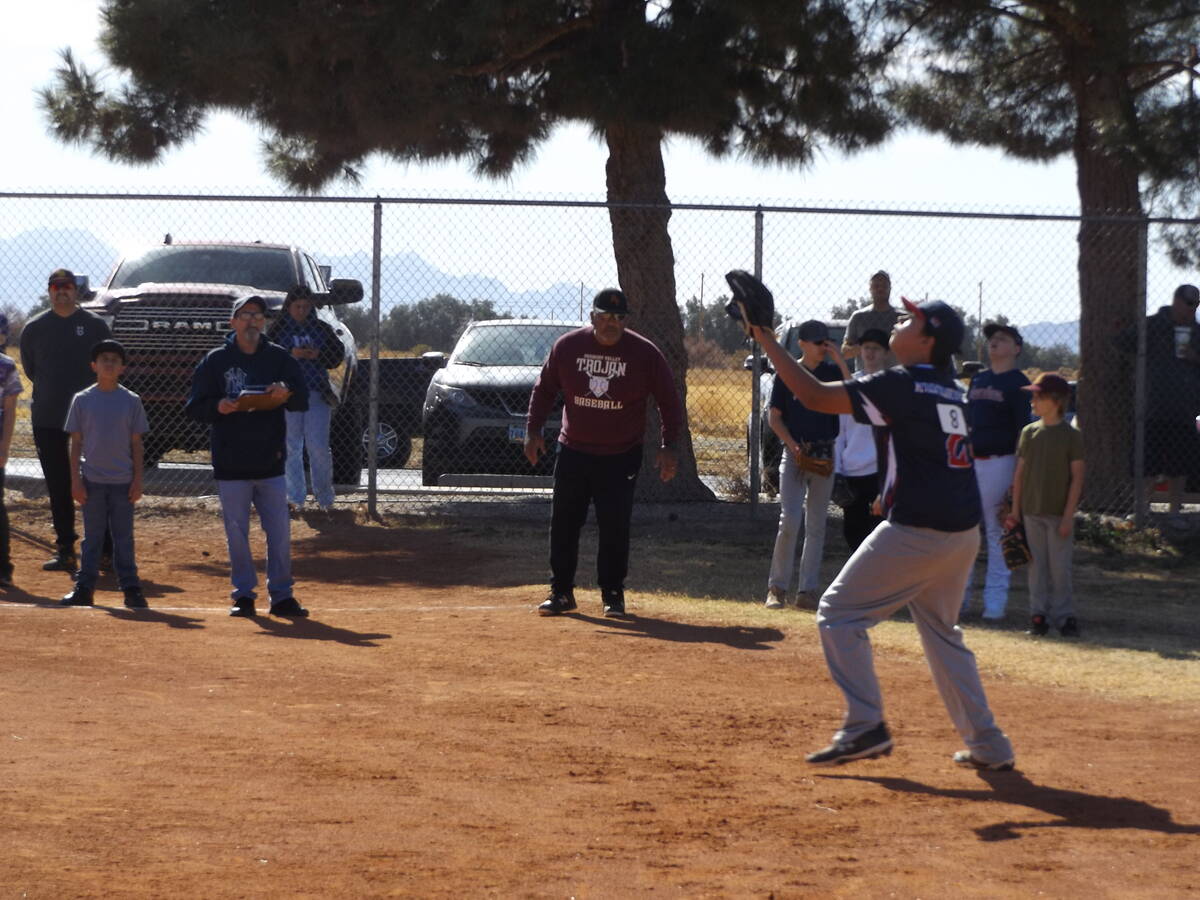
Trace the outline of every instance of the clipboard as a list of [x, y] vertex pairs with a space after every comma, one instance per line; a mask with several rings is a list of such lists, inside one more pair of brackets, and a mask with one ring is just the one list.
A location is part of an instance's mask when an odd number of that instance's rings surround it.
[[239, 412], [268, 411], [278, 408], [288, 401], [291, 395], [290, 391], [284, 394], [277, 396], [269, 394], [266, 390], [258, 389], [250, 389], [241, 391], [236, 400], [236, 407]]

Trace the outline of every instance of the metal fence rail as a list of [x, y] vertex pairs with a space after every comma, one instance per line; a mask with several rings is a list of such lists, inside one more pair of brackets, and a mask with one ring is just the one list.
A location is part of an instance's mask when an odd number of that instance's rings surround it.
[[[253, 242], [297, 248], [304, 281], [323, 278], [306, 269], [308, 259], [364, 286], [364, 300], [326, 311], [353, 350], [335, 379], [343, 394], [331, 438], [343, 498], [420, 506], [496, 492], [540, 492], [548, 487], [549, 463], [532, 470], [519, 453], [525, 402], [549, 341], [584, 320], [594, 292], [617, 283], [608, 205], [602, 201], [544, 198], [290, 196], [0, 192], [0, 302], [13, 324], [12, 345], [24, 320], [45, 300], [46, 274], [62, 265], [87, 276], [99, 288], [122, 255], [164, 242]], [[678, 371], [685, 367], [689, 426], [700, 479], [716, 496], [757, 503], [759, 486], [770, 487], [757, 446], [755, 378], [742, 365], [750, 349], [721, 314], [725, 270], [760, 266], [785, 318], [839, 320], [867, 296], [867, 278], [879, 268], [891, 272], [894, 298], [942, 298], [963, 309], [971, 328], [963, 359], [986, 361], [979, 325], [1000, 316], [1021, 327], [1027, 346], [1019, 364], [1028, 371], [1058, 370], [1087, 386], [1080, 364], [1079, 216], [966, 209], [906, 209], [677, 203], [669, 209], [675, 265], [675, 298], [684, 331], [684, 357], [670, 359]], [[221, 340], [229, 299], [206, 285], [175, 285], [153, 298], [144, 289], [137, 316], [114, 317], [113, 328], [130, 349], [132, 387], [156, 403], [153, 490], [178, 495], [212, 492], [203, 435], [180, 412], [191, 368], [205, 349]], [[1118, 404], [1136, 423], [1125, 460], [1106, 469], [1112, 483], [1106, 513], [1147, 512], [1165, 497], [1132, 477], [1136, 457], [1145, 457], [1146, 398], [1134, 395], [1145, 364], [1144, 329], [1125, 347], [1088, 365], [1121, 367], [1128, 388], [1096, 401]], [[1112, 229], [1152, 229], [1149, 250], [1137, 266], [1149, 313], [1170, 302], [1175, 285], [1198, 279], [1174, 268], [1152, 239], [1160, 229], [1196, 228], [1197, 220], [1094, 220]], [[36, 491], [38, 471], [29, 424], [29, 385], [21, 401], [8, 475]], [[471, 322], [476, 352], [487, 359], [476, 378], [429, 385]], [[210, 281], [269, 291], [281, 286], [254, 283], [255, 274], [213, 270]], [[624, 214], [662, 216], [663, 209], [629, 207]]]

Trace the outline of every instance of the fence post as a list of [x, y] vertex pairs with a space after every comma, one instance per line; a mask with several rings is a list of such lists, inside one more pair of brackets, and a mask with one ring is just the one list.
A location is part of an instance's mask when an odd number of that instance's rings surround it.
[[368, 423], [368, 514], [373, 519], [377, 517], [377, 467], [379, 372], [381, 250], [382, 204], [378, 196], [373, 207], [372, 269], [371, 280], [371, 324]]
[[[760, 469], [762, 438], [760, 372], [762, 352], [758, 342], [752, 340], [751, 399], [750, 433], [749, 437], [750, 495], [751, 517], [757, 516], [761, 486], [761, 473]], [[758, 279], [762, 278], [763, 232], [764, 215], [761, 206], [756, 209], [754, 217], [754, 274]]]
[[1138, 224], [1138, 251], [1136, 280], [1138, 297], [1137, 308], [1137, 346], [1135, 370], [1133, 473], [1135, 507], [1134, 512], [1134, 525], [1140, 529], [1146, 526], [1149, 514], [1149, 496], [1147, 480], [1144, 476], [1145, 457], [1146, 375], [1146, 327], [1148, 223], [1144, 217]]

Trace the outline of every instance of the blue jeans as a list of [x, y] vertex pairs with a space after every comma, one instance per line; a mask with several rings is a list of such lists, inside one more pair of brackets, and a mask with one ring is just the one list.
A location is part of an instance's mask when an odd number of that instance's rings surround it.
[[87, 499], [82, 508], [83, 536], [80, 568], [76, 578], [76, 587], [88, 590], [93, 589], [99, 574], [99, 565], [106, 529], [111, 533], [114, 565], [121, 590], [140, 586], [134, 552], [134, 505], [129, 499], [130, 483], [115, 484], [97, 483], [84, 478]]
[[290, 525], [284, 476], [253, 480], [217, 480], [231, 566], [232, 598], [246, 597], [255, 600], [258, 580], [249, 540], [250, 513], [252, 505], [258, 512], [261, 525], [266, 537], [267, 587], [272, 604], [292, 596], [293, 582], [290, 561]]
[[334, 495], [332, 476], [332, 461], [329, 438], [331, 415], [331, 407], [314, 391], [309, 392], [309, 411], [301, 412], [286, 411], [287, 439], [286, 476], [288, 501], [297, 506], [303, 505], [307, 493], [305, 479], [303, 450], [307, 449], [313, 492], [319, 507], [326, 509], [333, 505]]

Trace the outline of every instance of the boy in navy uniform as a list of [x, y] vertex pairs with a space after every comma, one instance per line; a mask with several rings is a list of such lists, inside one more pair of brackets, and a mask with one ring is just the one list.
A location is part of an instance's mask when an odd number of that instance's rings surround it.
[[806, 756], [811, 765], [829, 765], [890, 754], [893, 742], [884, 720], [881, 693], [874, 669], [868, 629], [907, 604], [918, 629], [934, 681], [966, 748], [954, 754], [956, 764], [998, 771], [1014, 767], [1012, 746], [991, 715], [972, 652], [966, 648], [956, 622], [965, 584], [979, 547], [980, 501], [969, 447], [964, 395], [950, 371], [951, 357], [961, 346], [964, 330], [960, 317], [943, 301], [927, 301], [919, 305], [903, 300], [908, 314], [894, 329], [889, 344], [900, 365], [868, 377], [839, 384], [822, 384], [801, 368], [778, 344], [769, 328], [755, 327], [752, 332], [789, 388], [807, 407], [834, 413], [852, 413], [857, 420], [875, 426], [881, 473], [881, 505], [886, 519], [853, 554], [821, 599], [817, 621], [830, 674], [845, 695], [848, 707], [844, 722], [829, 747]]
[[[1017, 442], [1022, 430], [1030, 421], [1030, 398], [1024, 388], [1031, 382], [1015, 364], [1024, 344], [1019, 332], [1014, 326], [993, 322], [983, 328], [988, 344], [990, 368], [980, 372], [972, 378], [968, 392], [967, 416], [977, 481], [981, 498], [987, 559], [982, 616], [985, 621], [998, 622], [1005, 617], [1010, 576], [1000, 545], [1004, 499], [1011, 485], [1016, 465]], [[968, 611], [971, 583], [969, 576], [961, 613]]]

